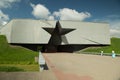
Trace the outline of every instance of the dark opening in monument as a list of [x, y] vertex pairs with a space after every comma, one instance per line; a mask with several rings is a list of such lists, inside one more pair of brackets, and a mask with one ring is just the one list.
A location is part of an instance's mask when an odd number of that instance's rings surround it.
[[48, 32], [51, 36], [48, 43], [48, 46], [47, 46], [45, 51], [48, 52], [56, 52], [58, 50], [58, 46], [62, 44], [63, 40], [62, 37], [63, 35], [65, 39], [66, 38], [65, 35], [66, 34], [76, 29], [66, 28], [62, 28], [58, 20], [55, 27], [56, 28], [45, 28], [43, 27], [44, 30]]

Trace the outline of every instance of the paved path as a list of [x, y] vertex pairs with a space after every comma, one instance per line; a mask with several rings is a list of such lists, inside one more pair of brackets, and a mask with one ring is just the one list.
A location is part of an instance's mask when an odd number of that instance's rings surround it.
[[102, 56], [94, 55], [78, 54], [62, 53], [57, 54], [53, 53], [44, 53], [44, 56], [47, 62], [49, 69], [53, 71], [54, 74], [58, 80], [120, 80], [120, 57], [114, 58], [114, 59], [110, 56]]
[[50, 70], [46, 71], [40, 72], [0, 72], [0, 80], [57, 80], [52, 71]]

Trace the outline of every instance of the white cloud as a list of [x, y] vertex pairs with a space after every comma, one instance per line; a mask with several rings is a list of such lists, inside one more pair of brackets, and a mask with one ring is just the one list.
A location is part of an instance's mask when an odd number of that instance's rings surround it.
[[41, 4], [39, 4], [35, 5], [31, 3], [32, 4], [30, 4], [33, 9], [32, 14], [35, 18], [39, 19], [52, 20], [56, 20], [54, 19], [61, 20], [80, 20], [81, 21], [86, 19], [87, 18], [91, 17], [91, 14], [87, 12], [79, 12], [73, 9], [66, 8], [60, 9], [58, 10], [60, 11], [54, 11], [52, 15], [48, 8]]
[[[33, 16], [34, 16], [39, 19], [48, 19], [48, 18], [50, 14], [49, 8], [48, 10], [44, 5], [40, 4], [35, 5], [31, 3], [30, 5], [32, 6], [33, 10], [32, 12]], [[50, 18], [52, 18], [51, 16]]]
[[5, 25], [9, 19], [9, 17], [6, 13], [5, 15], [0, 9], [0, 26]]
[[106, 16], [107, 18], [112, 19], [120, 19], [120, 15], [110, 15]]
[[94, 22], [105, 22], [109, 23], [110, 27], [110, 36], [113, 37], [119, 37], [120, 39], [120, 15], [109, 15], [104, 18], [102, 19], [95, 19]]
[[9, 16], [7, 14], [3, 13], [1, 9], [3, 8], [7, 8], [11, 7], [12, 3], [18, 2], [22, 0], [0, 0], [0, 26], [7, 24], [8, 20], [9, 20]]
[[21, 0], [0, 0], [0, 8], [6, 8], [11, 7], [11, 4], [15, 2], [19, 2]]
[[111, 29], [110, 28], [111, 37], [119, 37], [120, 39], [120, 20], [113, 20], [115, 21], [110, 21], [110, 27]]
[[111, 28], [120, 29], [120, 20], [112, 20], [114, 21], [109, 21]]
[[61, 20], [80, 20], [81, 21], [86, 19], [87, 18], [91, 17], [91, 14], [87, 12], [79, 12], [73, 9], [65, 8], [61, 9], [58, 10], [60, 11], [55, 11], [53, 14], [54, 16]]
[[110, 29], [110, 34], [111, 32], [110, 36], [113, 37], [119, 37], [120, 39], [120, 30], [114, 29]]
[[54, 20], [54, 15], [53, 17], [52, 15], [48, 17], [48, 20]]

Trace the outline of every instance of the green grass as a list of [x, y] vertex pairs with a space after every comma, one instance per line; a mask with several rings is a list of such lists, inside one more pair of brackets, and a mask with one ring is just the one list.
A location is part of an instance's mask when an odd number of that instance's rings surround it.
[[90, 48], [83, 51], [84, 52], [96, 52], [100, 53], [100, 51], [104, 51], [104, 53], [111, 53], [112, 50], [114, 50], [116, 54], [120, 54], [120, 38], [111, 38], [111, 44], [112, 45], [103, 47], [95, 48]]
[[13, 72], [18, 71], [16, 72], [20, 71], [24, 71], [24, 70], [16, 67], [8, 66], [0, 66], [0, 71], [3, 72]]
[[13, 71], [11, 72], [18, 71], [39, 71], [39, 69], [38, 62], [37, 64], [34, 59], [37, 55], [38, 57], [38, 52], [35, 52], [31, 50], [18, 46], [12, 46], [9, 44], [8, 43], [5, 36], [4, 35], [0, 35], [0, 71], [6, 72], [10, 72]]
[[34, 57], [39, 55], [38, 54], [38, 53], [24, 48], [19, 46], [15, 46], [15, 47], [9, 45], [6, 40], [6, 37], [2, 35], [0, 35], [0, 64], [12, 64], [10, 63], [15, 64], [34, 64], [35, 62], [34, 61]]
[[26, 72], [30, 71], [28, 72], [33, 71], [39, 71], [39, 65], [34, 64], [28, 65], [24, 65], [16, 64], [18, 65], [14, 64], [0, 64], [0, 72], [17, 72], [15, 71], [19, 72], [17, 71], [21, 72], [20, 71], [24, 72], [28, 71]]

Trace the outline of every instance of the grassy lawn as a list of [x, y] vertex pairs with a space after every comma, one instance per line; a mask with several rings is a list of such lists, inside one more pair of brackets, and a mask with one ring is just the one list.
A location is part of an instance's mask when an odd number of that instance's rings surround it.
[[38, 52], [35, 52], [31, 50], [29, 50], [25, 48], [18, 46], [13, 46], [9, 45], [7, 41], [5, 36], [4, 35], [0, 35], [0, 69], [1, 71], [4, 70], [2, 71], [7, 70], [5, 71], [9, 70], [7, 71], [11, 70], [22, 71], [22, 70], [25, 71], [38, 71], [39, 68], [37, 63], [36, 63], [34, 59], [37, 55], [38, 58]]
[[39, 71], [39, 65], [38, 64], [24, 65], [16, 64], [18, 65], [14, 64], [0, 64], [0, 72], [14, 72], [18, 71], [16, 72], [21, 71], [23, 72], [26, 71], [24, 72], [28, 71], [26, 72], [31, 71]]
[[95, 52], [100, 53], [100, 51], [104, 51], [104, 53], [111, 53], [112, 50], [114, 50], [116, 54], [120, 54], [120, 38], [111, 38], [111, 44], [112, 45], [103, 47], [95, 48], [90, 48], [83, 51], [84, 52]]

